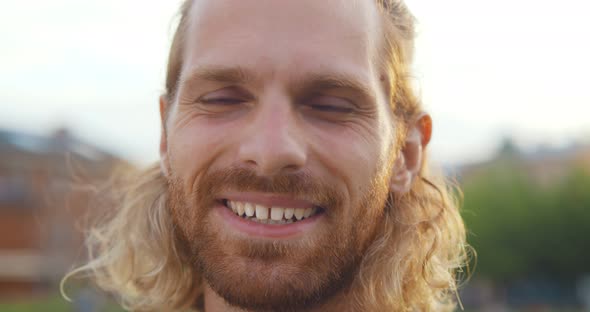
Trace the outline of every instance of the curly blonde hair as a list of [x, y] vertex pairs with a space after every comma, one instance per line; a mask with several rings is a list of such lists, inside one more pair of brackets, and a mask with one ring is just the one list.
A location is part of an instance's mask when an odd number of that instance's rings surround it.
[[[418, 177], [407, 194], [402, 196], [390, 195], [383, 222], [378, 231], [377, 237], [366, 252], [354, 282], [360, 291], [352, 299], [351, 310], [374, 311], [452, 311], [458, 302], [457, 289], [461, 277], [465, 271], [468, 253], [464, 225], [459, 213], [457, 198], [459, 192], [439, 174], [430, 173], [424, 160]], [[123, 307], [130, 310], [187, 310], [195, 307], [202, 298], [202, 279], [186, 261], [174, 234], [174, 225], [166, 208], [167, 182], [158, 166], [154, 165], [146, 170], [133, 173], [110, 187], [110, 200], [103, 200], [107, 205], [112, 204], [115, 208], [99, 222], [93, 224], [88, 233], [86, 242], [89, 252], [89, 261], [69, 273], [64, 279], [78, 275], [88, 276], [106, 291], [116, 295]], [[402, 124], [402, 136], [407, 130], [408, 124], [423, 110], [411, 87], [409, 67], [413, 53], [414, 35], [414, 19], [402, 0], [377, 0], [384, 22], [382, 63], [388, 73], [390, 101], [396, 120]], [[166, 96], [173, 99], [182, 66], [184, 37], [190, 8], [194, 0], [186, 0], [181, 8], [180, 20], [170, 51], [166, 84]]]

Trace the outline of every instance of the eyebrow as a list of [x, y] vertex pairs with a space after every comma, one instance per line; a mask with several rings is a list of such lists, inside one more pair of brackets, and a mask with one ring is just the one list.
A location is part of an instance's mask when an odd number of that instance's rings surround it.
[[333, 89], [348, 89], [368, 99], [375, 100], [375, 95], [373, 91], [369, 86], [362, 82], [354, 76], [346, 74], [336, 73], [313, 73], [300, 80], [296, 85], [297, 91], [310, 92]]
[[205, 81], [222, 83], [233, 84], [244, 84], [253, 81], [256, 77], [250, 72], [242, 67], [212, 66], [206, 66], [204, 67], [199, 67], [188, 74], [185, 79], [182, 80], [180, 84], [181, 88], [192, 87], [196, 83], [200, 81]]

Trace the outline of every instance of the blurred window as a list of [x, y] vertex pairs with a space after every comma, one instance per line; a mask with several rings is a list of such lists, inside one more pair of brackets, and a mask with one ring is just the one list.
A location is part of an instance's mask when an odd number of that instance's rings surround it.
[[0, 209], [32, 209], [33, 197], [31, 193], [31, 186], [24, 177], [14, 176], [5, 176], [0, 178]]

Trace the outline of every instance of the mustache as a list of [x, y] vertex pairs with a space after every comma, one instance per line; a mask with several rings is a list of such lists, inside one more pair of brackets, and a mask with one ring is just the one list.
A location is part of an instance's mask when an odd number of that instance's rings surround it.
[[235, 166], [206, 173], [197, 179], [194, 187], [196, 199], [201, 202], [210, 202], [218, 200], [215, 196], [225, 191], [252, 192], [270, 193], [288, 196], [298, 199], [303, 199], [311, 202], [320, 207], [327, 209], [335, 207], [340, 207], [343, 201], [344, 195], [332, 185], [316, 177], [305, 171], [289, 172], [279, 174], [271, 176], [260, 176], [253, 170], [248, 168]]

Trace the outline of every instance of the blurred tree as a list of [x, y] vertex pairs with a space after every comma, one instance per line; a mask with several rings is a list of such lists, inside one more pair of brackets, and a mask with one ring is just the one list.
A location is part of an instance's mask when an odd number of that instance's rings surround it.
[[537, 184], [525, 170], [524, 162], [517, 157], [503, 157], [481, 170], [476, 175], [463, 181], [464, 201], [463, 215], [469, 231], [468, 239], [478, 254], [476, 275], [497, 282], [508, 282], [526, 278], [548, 278], [570, 283], [580, 276], [590, 273], [590, 206], [590, 173], [579, 168], [572, 168], [563, 179], [559, 179], [548, 185]]

